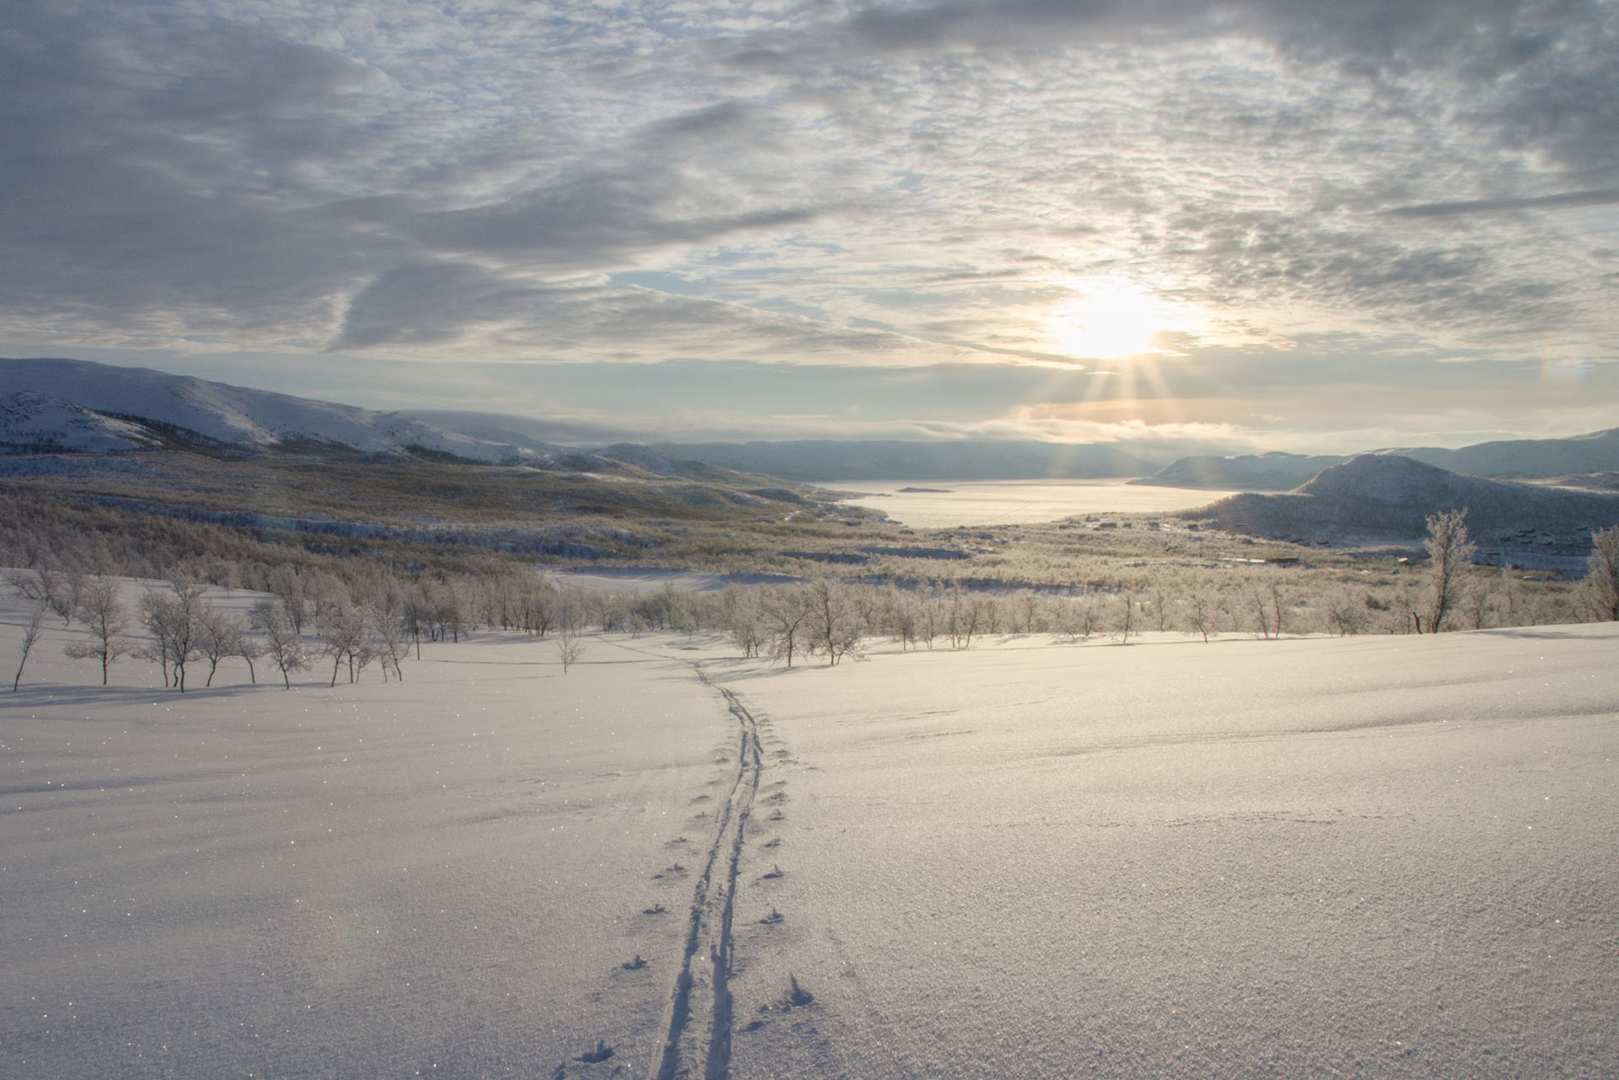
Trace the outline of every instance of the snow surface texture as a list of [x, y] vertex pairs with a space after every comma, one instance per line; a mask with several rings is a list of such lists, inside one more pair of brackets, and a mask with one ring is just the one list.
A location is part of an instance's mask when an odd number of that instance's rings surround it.
[[[1548, 627], [1422, 637], [1063, 646], [1030, 637], [790, 671], [732, 658], [723, 643], [659, 636], [587, 638], [585, 655], [564, 677], [552, 643], [499, 635], [425, 648], [399, 682], [245, 686], [238, 661], [210, 691], [163, 692], [151, 664], [125, 660], [103, 690], [90, 662], [64, 660], [57, 623], [0, 710], [0, 949], [0, 1076], [257, 1076], [1245, 1077], [1616, 1076], [1619, 960], [1619, 626]], [[5, 598], [0, 635], [14, 659], [22, 608]]]

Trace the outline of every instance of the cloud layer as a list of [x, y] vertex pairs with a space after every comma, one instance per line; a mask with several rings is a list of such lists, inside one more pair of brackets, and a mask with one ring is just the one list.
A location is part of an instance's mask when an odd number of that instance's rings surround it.
[[134, 4], [17, 0], [0, 37], [0, 340], [136, 349], [338, 353], [403, 359], [642, 363], [674, 358], [883, 366], [1076, 364], [1108, 369], [1095, 307], [1097, 296], [1133, 292], [1165, 319], [1155, 347], [1187, 354], [1227, 347], [1298, 360], [1301, 341], [1346, 334], [1370, 348], [1398, 340], [1409, 364], [1464, 358], [1601, 363], [1619, 359], [1619, 188], [1619, 8], [1608, 2], [1235, 0], [1015, 0], [872, 6], [790, 0], [737, 5], [276, 4], [243, 0]]

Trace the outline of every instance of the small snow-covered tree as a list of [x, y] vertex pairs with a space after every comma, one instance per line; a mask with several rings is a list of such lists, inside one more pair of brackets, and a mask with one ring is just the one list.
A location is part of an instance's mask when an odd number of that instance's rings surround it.
[[172, 684], [184, 694], [186, 665], [198, 655], [200, 646], [203, 586], [185, 578], [175, 578], [167, 592], [149, 589], [141, 601], [141, 619], [153, 639], [142, 654], [160, 663], [164, 669], [165, 686], [171, 685], [170, 672], [172, 668]]
[[248, 627], [240, 617], [228, 614], [205, 606], [199, 616], [198, 653], [209, 662], [209, 673], [205, 685], [210, 687], [220, 662], [227, 657], [241, 655], [241, 641]]
[[1213, 627], [1214, 605], [1204, 591], [1193, 591], [1187, 595], [1187, 606], [1188, 610], [1187, 621], [1192, 631], [1199, 633], [1206, 644], [1209, 639], [1209, 633]]
[[336, 678], [345, 660], [348, 664], [350, 683], [356, 682], [359, 672], [374, 658], [370, 646], [370, 628], [363, 612], [351, 604], [329, 606], [317, 615], [317, 631], [327, 642], [325, 652], [335, 660], [330, 685], [335, 687]]
[[1136, 625], [1138, 601], [1137, 593], [1133, 590], [1120, 590], [1115, 611], [1114, 634], [1118, 637], [1121, 645], [1127, 644]]
[[1619, 525], [1592, 533], [1592, 550], [1587, 558], [1588, 574], [1581, 586], [1587, 605], [1600, 621], [1619, 621]]
[[1426, 519], [1429, 535], [1424, 545], [1430, 556], [1427, 614], [1427, 633], [1437, 633], [1443, 630], [1446, 619], [1457, 605], [1461, 594], [1465, 570], [1476, 552], [1476, 546], [1469, 539], [1466, 524], [1467, 508], [1429, 515]]
[[236, 655], [243, 659], [249, 669], [251, 684], [256, 685], [256, 661], [264, 656], [267, 650], [265, 644], [251, 633], [243, 632], [237, 636], [236, 647]]
[[290, 690], [290, 671], [306, 669], [309, 662], [303, 651], [301, 637], [281, 601], [263, 600], [256, 604], [250, 614], [251, 626], [263, 636], [265, 655], [269, 656], [283, 675], [285, 688]]
[[391, 598], [371, 604], [364, 614], [375, 633], [375, 647], [380, 658], [385, 682], [390, 666], [399, 680], [403, 681], [400, 661], [409, 655], [412, 637], [412, 626], [407, 607], [400, 598]]
[[783, 659], [790, 669], [795, 653], [803, 649], [810, 614], [802, 589], [791, 586], [785, 586], [768, 591], [764, 596], [761, 607], [768, 651], [773, 659]]
[[556, 642], [559, 659], [566, 675], [571, 666], [581, 658], [584, 646], [580, 640], [582, 630], [576, 625], [563, 624], [558, 630]]
[[77, 615], [88, 629], [89, 639], [69, 642], [64, 648], [65, 655], [72, 659], [96, 658], [101, 664], [103, 673], [103, 685], [108, 684], [109, 666], [130, 651], [131, 646], [126, 636], [127, 613], [119, 597], [118, 582], [115, 578], [97, 575], [86, 580], [79, 590]]
[[1364, 595], [1358, 594], [1346, 586], [1341, 586], [1328, 594], [1325, 603], [1325, 618], [1328, 631], [1341, 636], [1362, 634], [1371, 623], [1371, 614], [1366, 604]]
[[825, 652], [831, 665], [835, 666], [845, 654], [857, 649], [865, 630], [864, 622], [848, 588], [822, 579], [811, 584], [805, 597], [812, 648]]
[[71, 577], [43, 567], [34, 571], [13, 571], [8, 574], [8, 584], [20, 596], [37, 606], [53, 612], [63, 619], [65, 624], [70, 623], [74, 607]]
[[764, 635], [759, 593], [757, 589], [728, 586], [720, 595], [720, 625], [743, 652], [745, 659], [757, 656], [762, 648]]
[[13, 692], [17, 692], [27, 659], [41, 635], [47, 607], [42, 605], [32, 608], [29, 621], [24, 628], [19, 665], [14, 679]]

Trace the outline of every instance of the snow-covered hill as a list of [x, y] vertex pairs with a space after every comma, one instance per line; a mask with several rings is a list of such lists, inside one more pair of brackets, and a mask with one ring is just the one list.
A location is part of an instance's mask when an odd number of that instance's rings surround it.
[[1560, 558], [1573, 567], [1589, 552], [1591, 530], [1619, 524], [1619, 496], [1575, 491], [1462, 475], [1400, 455], [1369, 453], [1326, 469], [1295, 491], [1284, 494], [1240, 493], [1185, 515], [1208, 519], [1231, 531], [1287, 539], [1357, 543], [1371, 541], [1408, 543], [1426, 535], [1426, 516], [1441, 511], [1467, 508], [1469, 526], [1486, 560], [1557, 566]]
[[156, 439], [145, 429], [134, 423], [101, 414], [58, 397], [29, 390], [18, 390], [0, 396], [0, 453], [27, 453], [71, 448], [96, 453], [136, 450], [156, 445]]
[[412, 417], [179, 376], [148, 369], [120, 367], [67, 359], [0, 359], [0, 449], [111, 452], [157, 445], [161, 437], [178, 437], [261, 450], [308, 444], [345, 447], [368, 453], [430, 452], [487, 462], [522, 460], [536, 456], [526, 447], [449, 432]]

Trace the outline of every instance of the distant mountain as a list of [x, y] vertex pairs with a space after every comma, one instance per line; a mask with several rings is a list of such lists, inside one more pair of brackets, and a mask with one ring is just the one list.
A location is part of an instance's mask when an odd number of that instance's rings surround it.
[[537, 432], [544, 424], [525, 417], [507, 414], [460, 410], [412, 410], [407, 414], [442, 430], [492, 442], [508, 444], [531, 450], [539, 454], [553, 454], [577, 452], [576, 448], [552, 443], [542, 438]]
[[[1430, 448], [1390, 448], [1370, 452], [1412, 459], [1460, 474], [1505, 479], [1545, 479], [1619, 472], [1619, 428], [1560, 439], [1493, 441], [1456, 449]], [[1255, 491], [1286, 491], [1306, 482], [1323, 469], [1348, 461], [1347, 456], [1306, 456], [1274, 452], [1261, 455], [1183, 457], [1135, 484], [1199, 488], [1228, 488]]]
[[712, 482], [733, 482], [741, 475], [741, 471], [720, 467], [704, 461], [675, 457], [640, 444], [620, 443], [595, 451], [596, 456], [634, 466], [646, 472], [660, 476]]
[[[469, 430], [455, 432], [405, 414], [380, 412], [142, 369], [56, 359], [0, 360], [0, 454], [108, 453], [175, 448], [260, 454], [291, 450], [303, 453], [344, 452], [407, 456], [434, 461], [521, 465], [545, 471], [664, 483], [661, 495], [685, 505], [754, 505], [784, 501], [804, 505], [811, 491], [790, 491], [772, 479], [683, 458], [632, 444], [618, 444], [598, 452], [549, 444], [524, 434], [521, 419], [480, 414], [447, 414]], [[615, 492], [619, 502], [634, 502], [631, 493]]]
[[1180, 516], [1207, 520], [1228, 531], [1273, 538], [1344, 543], [1417, 542], [1426, 535], [1426, 517], [1436, 512], [1467, 508], [1469, 530], [1483, 552], [1516, 562], [1519, 555], [1584, 556], [1592, 530], [1619, 524], [1619, 495], [1588, 493], [1461, 475], [1397, 454], [1360, 455], [1328, 468], [1294, 492], [1283, 494], [1240, 493]]
[[1492, 441], [1452, 450], [1437, 448], [1398, 449], [1389, 451], [1458, 473], [1501, 478], [1548, 478], [1619, 470], [1619, 427], [1578, 436], [1558, 439]]
[[1133, 484], [1192, 488], [1289, 491], [1308, 481], [1323, 470], [1348, 460], [1341, 456], [1310, 456], [1277, 452], [1258, 455], [1245, 455], [1229, 457], [1205, 456], [1184, 456], [1150, 476], [1132, 481]]
[[448, 432], [401, 413], [380, 412], [142, 369], [63, 359], [0, 359], [0, 447], [101, 452], [149, 447], [175, 441], [257, 450], [286, 449], [302, 445], [342, 447], [365, 453], [426, 453], [486, 462], [518, 460], [534, 455], [529, 448]]
[[1159, 468], [1173, 455], [1153, 456], [1127, 452], [1109, 444], [1065, 444], [1029, 441], [862, 441], [800, 440], [775, 442], [719, 443], [653, 443], [655, 451], [747, 472], [765, 474], [805, 481], [852, 480], [965, 480], [1102, 478], [1142, 476]]

